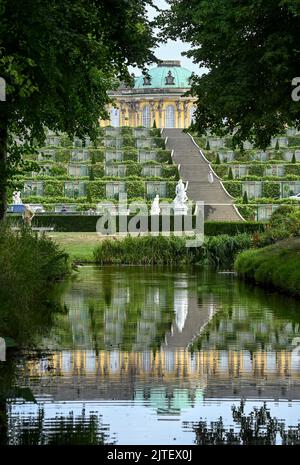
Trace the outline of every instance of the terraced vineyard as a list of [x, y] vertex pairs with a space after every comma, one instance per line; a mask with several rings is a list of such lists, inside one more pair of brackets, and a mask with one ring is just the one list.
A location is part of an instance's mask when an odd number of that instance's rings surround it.
[[15, 177], [13, 187], [9, 194], [11, 199], [13, 188], [17, 187], [21, 190], [21, 195], [24, 202], [34, 204], [42, 204], [46, 211], [65, 212], [85, 211], [91, 209], [95, 209], [98, 202], [105, 201], [116, 202], [126, 193], [129, 201], [143, 199], [149, 201], [158, 193], [161, 199], [170, 201], [174, 198], [176, 182], [178, 178], [178, 171], [176, 166], [172, 165], [171, 152], [165, 149], [165, 143], [158, 129], [136, 128], [111, 128], [99, 129], [99, 133], [96, 143], [92, 143], [90, 139], [81, 140], [77, 138], [72, 141], [66, 135], [58, 135], [49, 132], [45, 142], [45, 146], [38, 149], [37, 153], [27, 155], [24, 160], [33, 162], [30, 170], [20, 176]]
[[245, 142], [242, 149], [232, 149], [232, 138], [219, 138], [210, 136], [204, 137], [193, 136], [207, 159], [211, 164], [216, 174], [222, 179], [224, 187], [234, 198], [240, 212], [246, 219], [256, 220], [266, 220], [280, 204], [300, 204], [299, 201], [289, 198], [300, 193], [300, 133], [293, 129], [289, 129], [286, 134], [273, 138], [270, 146], [264, 151], [254, 148], [249, 142]]

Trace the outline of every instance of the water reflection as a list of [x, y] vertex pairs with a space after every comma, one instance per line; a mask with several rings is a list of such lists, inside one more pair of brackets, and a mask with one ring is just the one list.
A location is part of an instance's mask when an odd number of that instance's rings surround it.
[[[235, 420], [256, 411], [268, 418], [276, 419], [276, 434], [271, 437], [272, 442], [285, 442], [286, 435], [283, 424], [297, 428], [300, 417], [298, 408], [300, 399], [300, 319], [297, 301], [249, 287], [235, 281], [235, 277], [202, 272], [197, 269], [179, 270], [126, 267], [122, 268], [105, 267], [101, 269], [85, 267], [80, 270], [78, 279], [70, 284], [63, 297], [69, 313], [58, 315], [55, 323], [44, 342], [44, 356], [30, 356], [24, 361], [17, 359], [15, 365], [19, 388], [29, 388], [35, 397], [36, 404], [23, 398], [5, 403], [8, 422], [4, 443], [63, 443], [69, 439], [72, 443], [166, 444], [217, 443], [243, 443], [242, 423]], [[245, 400], [243, 412], [239, 410], [241, 399]], [[240, 415], [233, 418], [232, 409]], [[221, 436], [215, 433], [222, 430]]]

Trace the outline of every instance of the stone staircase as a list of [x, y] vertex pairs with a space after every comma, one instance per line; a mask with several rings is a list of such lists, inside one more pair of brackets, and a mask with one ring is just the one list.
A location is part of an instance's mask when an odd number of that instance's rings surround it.
[[194, 201], [203, 201], [205, 206], [205, 220], [214, 221], [243, 221], [234, 204], [234, 200], [225, 190], [222, 185], [220, 180], [214, 175], [214, 183], [209, 183], [208, 176], [210, 170], [210, 166], [199, 148], [193, 141], [192, 137], [180, 129], [163, 129], [163, 137], [168, 137], [167, 144], [167, 148], [173, 151], [173, 162], [180, 166], [180, 176], [184, 182], [188, 181], [188, 188], [187, 193], [190, 199]]

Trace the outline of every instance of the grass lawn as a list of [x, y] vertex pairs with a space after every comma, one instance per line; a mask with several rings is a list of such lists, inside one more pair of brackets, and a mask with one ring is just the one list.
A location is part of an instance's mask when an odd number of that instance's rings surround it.
[[64, 249], [70, 256], [73, 261], [93, 261], [93, 251], [96, 246], [107, 237], [103, 236], [99, 236], [93, 232], [53, 232], [46, 234], [50, 237]]

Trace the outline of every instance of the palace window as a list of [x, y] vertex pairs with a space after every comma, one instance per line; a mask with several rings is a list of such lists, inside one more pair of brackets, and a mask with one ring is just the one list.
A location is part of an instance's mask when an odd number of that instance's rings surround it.
[[68, 164], [68, 175], [78, 177], [84, 176], [88, 176], [89, 174], [89, 170], [87, 165], [82, 164], [78, 164], [74, 165], [70, 164], [69, 166]]
[[148, 182], [147, 181], [146, 186], [147, 197], [151, 199], [155, 197], [157, 194], [161, 197], [167, 197], [167, 183], [165, 182]]
[[107, 176], [124, 177], [126, 174], [126, 165], [107, 165], [105, 168], [105, 175]]
[[106, 197], [109, 198], [117, 198], [120, 193], [125, 193], [126, 191], [126, 189], [125, 182], [110, 182], [106, 183]]
[[73, 198], [82, 197], [86, 195], [86, 184], [85, 182], [77, 181], [72, 181], [68, 182], [64, 182], [64, 192], [66, 197], [71, 197]]
[[120, 127], [120, 110], [117, 108], [112, 108], [110, 112], [110, 122], [111, 126], [116, 127]]
[[138, 155], [138, 159], [139, 163], [143, 163], [149, 161], [155, 161], [157, 158], [157, 152], [155, 151], [144, 151], [140, 150]]
[[162, 169], [160, 165], [147, 165], [142, 167], [142, 176], [149, 177], [160, 177], [162, 174]]
[[174, 128], [175, 126], [175, 112], [174, 107], [173, 105], [169, 105], [166, 107], [165, 118], [165, 127], [168, 128]]
[[74, 162], [78, 162], [85, 161], [89, 160], [89, 151], [87, 150], [72, 150], [71, 155], [71, 161]]
[[43, 196], [43, 190], [44, 192], [43, 186], [43, 182], [41, 181], [30, 181], [24, 183], [23, 194], [25, 196]]
[[123, 151], [119, 150], [114, 151], [116, 152], [111, 152], [109, 151], [105, 152], [105, 160], [106, 162], [119, 161], [123, 161]]
[[151, 125], [150, 107], [151, 106], [147, 105], [145, 106], [144, 106], [142, 114], [142, 125], [145, 127], [150, 127]]
[[248, 198], [257, 198], [262, 196], [262, 184], [261, 182], [257, 182], [245, 181], [247, 182], [243, 182], [242, 186], [243, 190], [243, 195], [246, 191]]

